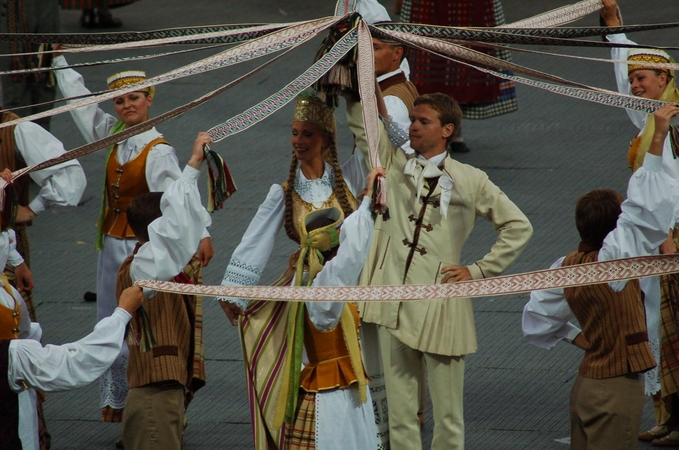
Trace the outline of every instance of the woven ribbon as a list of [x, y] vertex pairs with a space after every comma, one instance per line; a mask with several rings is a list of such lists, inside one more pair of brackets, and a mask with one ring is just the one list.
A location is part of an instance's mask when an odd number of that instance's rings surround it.
[[538, 290], [561, 288], [603, 283], [679, 272], [679, 254], [668, 254], [619, 259], [538, 271], [456, 283], [428, 285], [325, 287], [227, 286], [187, 285], [177, 283], [149, 280], [139, 280], [134, 285], [162, 292], [219, 297], [231, 297], [249, 299], [263, 299], [277, 301], [339, 301], [343, 302], [368, 301], [376, 302], [393, 301], [418, 301], [437, 298], [473, 298], [523, 293]]
[[[0, 124], [0, 128], [61, 113], [109, 99], [150, 86], [213, 70], [246, 61], [300, 45], [336, 23], [343, 18], [338, 16], [291, 24], [246, 26], [240, 25], [201, 28], [201, 34], [192, 42], [238, 36], [249, 33], [267, 33], [233, 48], [123, 89], [92, 96], [46, 112]], [[373, 61], [370, 33], [365, 23], [360, 21], [358, 31], [352, 30], [323, 58], [278, 92], [240, 114], [208, 130], [214, 142], [244, 130], [272, 114], [288, 103], [325, 73], [358, 42], [359, 48], [358, 56], [359, 86], [366, 112], [364, 116], [372, 165], [379, 165], [376, 134], [378, 129], [372, 70]], [[547, 90], [559, 94], [612, 106], [652, 113], [664, 103], [587, 86], [507, 62], [453, 43], [387, 28], [370, 28], [384, 34], [499, 77]], [[14, 172], [13, 178], [91, 153], [142, 132], [164, 121], [177, 116], [218, 95], [264, 67], [266, 63], [248, 74], [222, 87], [156, 118], [130, 128], [115, 137], [108, 137], [68, 152], [60, 157]], [[587, 0], [574, 5], [570, 5], [519, 23], [508, 24], [515, 28], [527, 26], [546, 27], [569, 22], [592, 12], [600, 7], [600, 0]], [[511, 28], [495, 31], [438, 27], [439, 32], [444, 29], [465, 34], [476, 33], [479, 40], [503, 35], [506, 31], [511, 38]], [[118, 47], [186, 42], [188, 38], [182, 31], [179, 36], [160, 37], [140, 43], [117, 44]], [[478, 65], [522, 73], [554, 82], [548, 83], [499, 72]], [[350, 12], [355, 5], [355, 0], [339, 0], [336, 10], [337, 14]], [[410, 24], [396, 24], [397, 29], [409, 30]], [[141, 33], [124, 33], [130, 40]], [[428, 26], [414, 25], [423, 29], [434, 29]], [[0, 189], [4, 188], [5, 182], [0, 180]], [[173, 30], [159, 32], [166, 35]]]

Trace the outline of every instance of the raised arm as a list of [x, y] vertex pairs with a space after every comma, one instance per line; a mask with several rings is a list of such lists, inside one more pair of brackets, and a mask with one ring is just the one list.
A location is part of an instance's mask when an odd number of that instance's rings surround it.
[[[369, 169], [371, 166], [369, 156], [369, 152], [363, 120], [363, 109], [361, 103], [347, 101], [347, 115], [349, 127], [354, 135], [354, 144], [363, 154]], [[378, 152], [382, 166], [389, 168], [393, 161], [393, 157], [398, 149], [392, 144], [383, 123], [380, 120], [379, 125], [380, 132], [379, 137]]]
[[133, 281], [142, 279], [170, 280], [182, 270], [196, 251], [205, 227], [211, 224], [210, 217], [201, 203], [197, 182], [200, 172], [197, 168], [203, 160], [203, 146], [211, 140], [206, 133], [200, 133], [195, 141], [191, 158], [179, 179], [175, 181], [163, 195], [161, 199], [162, 216], [151, 223], [148, 228], [149, 240], [138, 251], [132, 263], [130, 273]]
[[[616, 0], [603, 0], [604, 8], [601, 9], [601, 18], [605, 25], [609, 27], [622, 26], [621, 15]], [[628, 95], [631, 94], [631, 86], [629, 81], [628, 68], [628, 64], [618, 63], [614, 63], [614, 71], [618, 92]], [[634, 125], [640, 130], [644, 127], [647, 115], [641, 111], [626, 110], [627, 113]], [[630, 48], [613, 47], [611, 50], [611, 60], [627, 60]], [[631, 44], [637, 44], [630, 40], [623, 34], [613, 34], [605, 37], [612, 43]]]
[[[647, 255], [655, 251], [667, 238], [669, 229], [674, 225], [675, 216], [674, 212], [679, 201], [679, 187], [676, 181], [662, 170], [662, 143], [666, 136], [669, 118], [678, 113], [679, 109], [676, 105], [667, 105], [656, 112], [656, 131], [649, 151], [645, 156], [643, 164], [631, 177], [628, 185], [627, 198], [621, 205], [622, 210], [615, 229], [608, 234], [599, 253], [599, 260], [607, 260], [628, 257]], [[624, 281], [610, 284], [614, 290], [621, 290], [625, 285]]]
[[[94, 104], [71, 111], [71, 115], [86, 141], [91, 142], [108, 136], [116, 123], [118, 119], [99, 108], [97, 104]], [[62, 69], [53, 71], [57, 80], [57, 84], [64, 98], [92, 94], [85, 86], [83, 77], [78, 73], [72, 69]], [[64, 56], [57, 56], [52, 61], [52, 68], [60, 68], [69, 66]]]
[[[370, 247], [374, 226], [371, 209], [371, 196], [366, 195], [358, 209], [344, 220], [341, 228], [339, 248], [335, 257], [326, 263], [313, 282], [313, 286], [349, 286], [356, 285]], [[341, 302], [307, 302], [306, 306], [311, 320], [315, 327], [323, 332], [333, 329], [338, 323], [345, 304]]]

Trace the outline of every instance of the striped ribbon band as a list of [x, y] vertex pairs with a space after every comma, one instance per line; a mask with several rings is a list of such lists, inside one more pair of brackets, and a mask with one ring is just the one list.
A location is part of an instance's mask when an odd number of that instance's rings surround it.
[[[496, 28], [484, 28], [448, 27], [429, 25], [396, 23], [392, 24], [371, 25], [371, 29], [377, 31], [377, 36], [382, 31], [396, 31], [426, 37], [475, 43], [479, 42], [486, 43], [565, 46], [580, 47], [629, 48], [638, 47], [638, 45], [586, 40], [577, 40], [573, 38], [588, 36], [600, 36], [641, 30], [632, 30], [628, 27], [607, 28], [601, 27], [595, 29], [589, 28], [568, 28], [528, 30], [510, 30]], [[643, 26], [654, 29], [679, 28], [679, 22], [670, 24], [654, 25]], [[649, 48], [654, 48], [666, 50], [675, 50], [679, 48], [674, 46], [645, 46]]]
[[445, 58], [451, 59], [461, 64], [469, 66], [481, 71], [495, 76], [542, 89], [562, 95], [611, 106], [641, 111], [651, 114], [666, 103], [664, 102], [636, 97], [598, 88], [588, 86], [562, 79], [560, 82], [579, 87], [562, 86], [538, 81], [503, 73], [466, 62], [472, 60], [490, 67], [515, 68], [510, 69], [538, 77], [553, 79], [560, 78], [510, 63], [488, 55], [457, 45], [434, 39], [420, 37], [405, 33], [384, 31], [393, 38], [402, 41], [419, 48], [430, 51]]
[[611, 282], [679, 272], [679, 254], [668, 254], [628, 258], [577, 265], [485, 279], [445, 284], [425, 285], [373, 286], [330, 287], [230, 286], [191, 285], [153, 280], [139, 280], [134, 285], [162, 292], [219, 297], [229, 297], [249, 299], [263, 299], [277, 301], [310, 301], [314, 302], [333, 301], [349, 302], [362, 301], [374, 302], [397, 301], [417, 301], [440, 298], [472, 298], [524, 293], [539, 290], [562, 288]]
[[358, 38], [357, 30], [351, 30], [333, 46], [331, 50], [302, 74], [278, 92], [240, 114], [219, 125], [213, 127], [207, 131], [213, 140], [217, 142], [227, 137], [245, 130], [269, 116], [294, 99], [303, 91], [309, 87], [329, 70], [356, 45]]
[[577, 3], [558, 8], [526, 19], [502, 26], [500, 27], [531, 28], [552, 27], [575, 21], [587, 15], [602, 9], [604, 5], [602, 0], [584, 0]]
[[[122, 57], [104, 60], [72, 64], [65, 66], [56, 68], [50, 67], [43, 67], [12, 71], [0, 71], [0, 75], [7, 75], [31, 73], [45, 72], [55, 70], [73, 69], [81, 67], [88, 67], [92, 66], [114, 64], [124, 62], [136, 61], [176, 55], [213, 49], [228, 45], [226, 44], [217, 44], [215, 45], [205, 46], [180, 50], [174, 51], [142, 55], [126, 57]], [[69, 100], [74, 97], [61, 99], [60, 101]], [[42, 104], [35, 104], [31, 106], [37, 106]]]
[[[92, 33], [79, 33], [75, 34], [59, 33], [40, 34], [36, 33], [0, 33], [0, 41], [11, 41], [36, 44], [45, 43], [68, 45], [104, 45], [179, 37], [192, 37], [190, 42], [195, 43], [203, 42], [199, 36], [214, 33], [240, 30], [241, 34], [232, 34], [219, 38], [206, 39], [205, 43], [234, 43], [259, 37], [270, 32], [265, 29], [257, 29], [268, 25], [263, 24], [236, 24], [230, 25], [195, 27], [177, 28], [138, 32]], [[285, 27], [287, 24], [268, 24], [272, 31]]]
[[47, 111], [35, 114], [0, 124], [0, 128], [55, 115], [75, 109], [108, 100], [121, 95], [136, 91], [155, 85], [214, 70], [268, 55], [308, 41], [341, 19], [337, 17], [331, 17], [302, 23], [270, 34], [207, 58], [195, 62], [158, 76], [150, 78], [143, 82], [132, 84], [120, 89], [85, 99]]
[[350, 13], [355, 11], [356, 7], [357, 0], [338, 0], [336, 4], [335, 13], [336, 16], [343, 16]]
[[[69, 151], [58, 157], [50, 159], [38, 164], [20, 169], [12, 173], [12, 179], [14, 180], [28, 173], [40, 170], [74, 159], [87, 155], [103, 148], [107, 148], [116, 143], [148, 130], [152, 128], [160, 123], [178, 116], [204, 103], [225, 91], [244, 81], [293, 50], [293, 48], [291, 48], [237, 79], [186, 104], [165, 113], [157, 117], [153, 118], [115, 134]], [[0, 199], [4, 193], [4, 189], [6, 182], [0, 178]], [[0, 200], [0, 204], [4, 203]]]
[[[353, 30], [335, 44], [329, 52], [284, 89], [252, 108], [222, 124], [212, 128], [208, 132], [215, 142], [242, 131], [267, 117], [295, 98], [297, 94], [312, 84], [340, 60], [357, 42], [357, 32]], [[158, 124], [175, 117], [204, 103], [248, 78], [292, 50], [292, 48], [243, 76], [189, 103], [149, 120], [102, 139], [70, 151], [58, 157], [13, 172], [13, 180], [29, 173], [84, 156], [100, 149], [105, 148], [130, 137], [150, 129]], [[5, 182], [0, 178], [0, 191], [4, 191]]]

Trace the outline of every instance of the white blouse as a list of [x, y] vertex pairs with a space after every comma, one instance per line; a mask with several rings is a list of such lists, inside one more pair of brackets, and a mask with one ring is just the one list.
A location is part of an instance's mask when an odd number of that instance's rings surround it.
[[[181, 172], [174, 148], [165, 144], [157, 144], [149, 151], [145, 172], [146, 178], [150, 191], [165, 191], [170, 184], [180, 176]], [[89, 143], [109, 136], [118, 119], [99, 108], [97, 104], [93, 104], [71, 111], [71, 115], [86, 141]], [[122, 165], [138, 156], [147, 144], [162, 136], [156, 129], [152, 129], [129, 138], [118, 142], [117, 161]], [[87, 95], [92, 93], [85, 87], [83, 76], [71, 69], [54, 70], [60, 90], [64, 97]], [[63, 55], [53, 59], [52, 67], [64, 67], [68, 65]]]
[[35, 389], [50, 392], [66, 391], [84, 386], [97, 379], [114, 361], [120, 352], [123, 341], [125, 329], [131, 317], [127, 311], [117, 308], [112, 315], [101, 320], [90, 334], [75, 342], [61, 345], [47, 345], [43, 347], [39, 340], [39, 334], [29, 339], [16, 339], [11, 341], [8, 350], [8, 366], [7, 377], [11, 391], [19, 393], [19, 434], [24, 450], [39, 450], [39, 444]]
[[[148, 227], [149, 241], [143, 244], [137, 252], [131, 264], [130, 273], [133, 282], [142, 279], [161, 280], [165, 281], [170, 280], [183, 270], [186, 265], [197, 250], [203, 230], [211, 224], [211, 218], [202, 205], [197, 183], [200, 171], [187, 165], [179, 179], [172, 183], [161, 198], [161, 206], [162, 216], [153, 221]], [[155, 291], [144, 289], [145, 297], [155, 296]]]
[[[678, 184], [663, 171], [661, 158], [648, 153], [645, 157], [643, 166], [633, 174], [629, 182], [627, 198], [622, 205], [622, 212], [617, 222], [617, 227], [606, 236], [598, 257], [599, 261], [652, 254], [667, 237], [668, 230], [674, 222], [674, 208], [678, 201], [677, 192]], [[562, 288], [532, 292], [529, 301], [524, 308], [522, 319], [523, 335], [530, 344], [547, 349], [552, 348], [561, 339], [573, 340], [581, 330], [569, 322], [574, 316], [568, 306]], [[619, 292], [623, 290], [628, 281], [617, 281], [609, 284], [614, 291]], [[564, 258], [560, 258], [550, 268], [560, 267]]]
[[[77, 160], [72, 160], [28, 174], [32, 180], [40, 187], [40, 191], [28, 205], [34, 213], [39, 214], [47, 209], [57, 213], [65, 212], [76, 207], [80, 201], [87, 182], [83, 169]], [[16, 125], [14, 132], [15, 142], [17, 150], [27, 165], [31, 166], [64, 154], [65, 150], [62, 143], [42, 127], [31, 122], [24, 122]]]
[[[679, 181], [679, 159], [675, 159], [672, 151], [669, 133], [664, 142], [663, 149], [663, 169], [675, 179]], [[628, 64], [615, 63], [614, 68], [618, 92], [622, 94], [631, 95], [631, 86], [629, 81], [628, 68]], [[632, 122], [641, 132], [644, 128], [648, 117], [647, 113], [640, 111], [626, 109], [627, 114]], [[614, 60], [627, 60], [630, 48], [611, 48], [611, 58]], [[636, 45], [636, 43], [626, 38], [625, 34], [615, 34], [606, 36], [610, 42]]]
[[[283, 225], [285, 208], [284, 190], [280, 184], [273, 184], [270, 189], [265, 201], [261, 204], [232, 256], [221, 284], [227, 286], [250, 286], [257, 285], [272, 252], [276, 237]], [[332, 195], [334, 186], [334, 172], [331, 166], [326, 162], [323, 177], [313, 180], [308, 180], [304, 175], [301, 168], [297, 169], [294, 190], [305, 201], [312, 204], [318, 209]], [[342, 167], [344, 178], [350, 191], [355, 195], [361, 192], [365, 181], [362, 177], [362, 172], [357, 168], [361, 158], [352, 157], [349, 162]], [[247, 305], [247, 301], [240, 299], [228, 299], [244, 309]]]

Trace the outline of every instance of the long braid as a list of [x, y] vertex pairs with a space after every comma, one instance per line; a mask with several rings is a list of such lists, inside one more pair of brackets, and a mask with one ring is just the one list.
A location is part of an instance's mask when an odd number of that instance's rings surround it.
[[299, 244], [300, 238], [295, 228], [293, 221], [293, 204], [292, 197], [295, 186], [295, 182], [298, 163], [298, 160], [293, 150], [292, 154], [288, 178], [285, 187], [285, 203], [284, 224], [286, 233], [290, 239]]
[[[328, 154], [329, 162], [333, 169], [334, 173], [334, 182], [335, 186], [334, 191], [336, 197], [346, 217], [356, 209], [357, 203], [356, 199], [349, 190], [344, 180], [341, 168], [338, 162], [336, 146], [332, 143], [329, 149]], [[351, 195], [351, 199], [347, 197]]]

